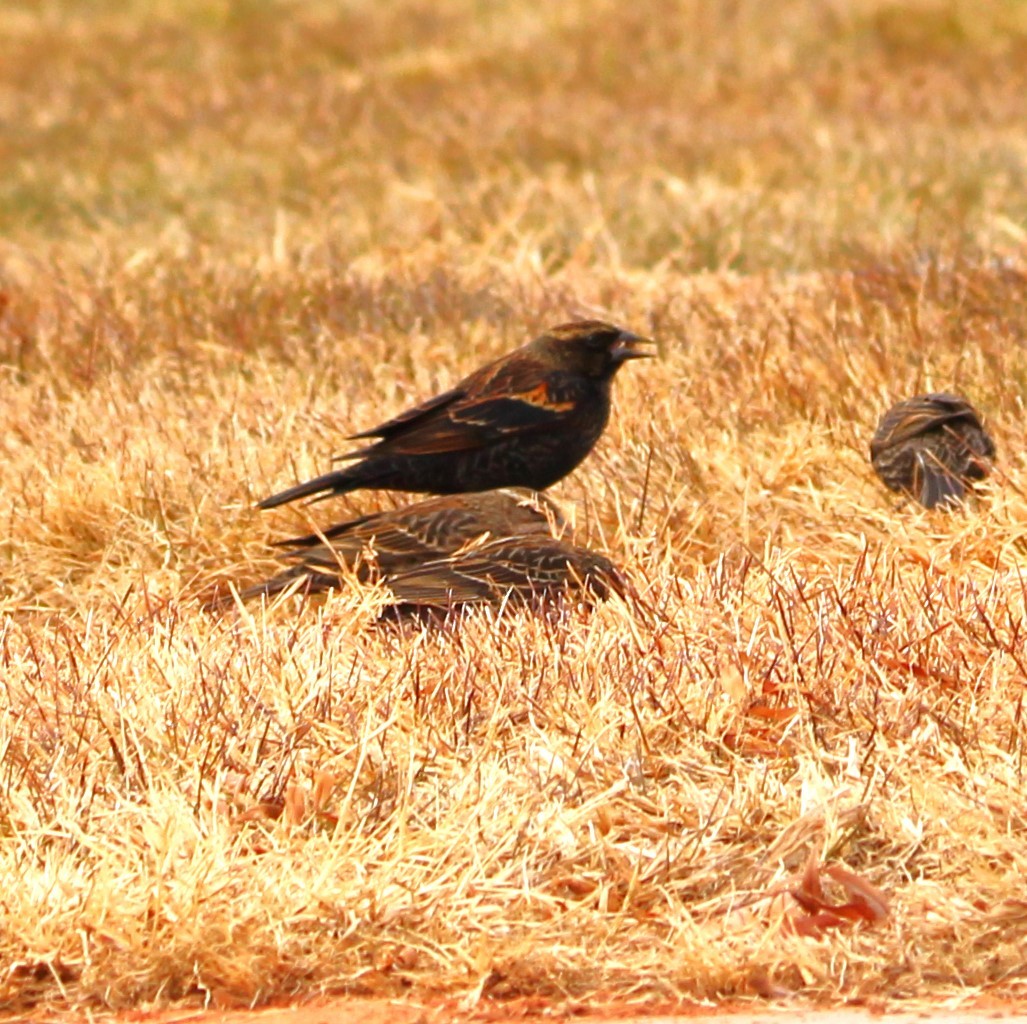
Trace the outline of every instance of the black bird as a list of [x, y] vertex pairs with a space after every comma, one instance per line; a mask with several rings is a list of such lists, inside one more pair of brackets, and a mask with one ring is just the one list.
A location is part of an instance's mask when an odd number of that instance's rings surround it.
[[889, 489], [910, 495], [928, 509], [955, 507], [964, 499], [969, 482], [985, 479], [997, 450], [976, 409], [962, 397], [947, 393], [933, 393], [917, 396], [897, 403], [883, 415], [870, 445], [871, 462], [875, 471]]
[[[295, 565], [270, 579], [240, 592], [239, 597], [244, 601], [261, 596], [272, 597], [300, 582], [299, 589], [306, 593], [317, 593], [340, 586], [347, 571], [354, 572], [359, 580], [387, 579], [465, 550], [470, 546], [500, 539], [540, 536], [551, 539], [553, 530], [563, 530], [564, 520], [556, 506], [543, 496], [524, 491], [497, 490], [470, 494], [435, 497], [402, 508], [382, 511], [333, 526], [323, 532], [278, 542], [274, 546], [287, 549], [279, 557]], [[221, 593], [208, 602], [209, 609], [223, 607], [233, 602], [233, 595]]]
[[376, 427], [353, 436], [376, 441], [338, 458], [354, 463], [263, 499], [258, 506], [265, 510], [309, 496], [327, 497], [365, 488], [451, 494], [519, 486], [541, 492], [573, 470], [592, 449], [605, 428], [610, 412], [610, 387], [613, 376], [625, 361], [652, 355], [638, 347], [651, 341], [602, 321], [581, 321], [554, 327], [530, 343], [472, 373], [457, 386]]

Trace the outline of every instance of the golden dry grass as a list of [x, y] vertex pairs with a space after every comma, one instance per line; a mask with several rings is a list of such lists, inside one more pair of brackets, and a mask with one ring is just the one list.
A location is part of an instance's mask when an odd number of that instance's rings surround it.
[[[476, 3], [72, 2], [7, 3], [1, 29], [0, 331], [2, 490], [0, 548], [0, 995], [10, 1015], [95, 1011], [177, 999], [253, 1002], [323, 991], [648, 1000], [800, 991], [820, 999], [1019, 992], [1024, 976], [1025, 534], [1027, 8], [1015, 2], [701, 3]], [[301, 513], [256, 514], [252, 500], [322, 467], [346, 434], [437, 390], [546, 324], [598, 313], [660, 338], [664, 359], [620, 374], [614, 419], [596, 454], [553, 491], [577, 521], [577, 535], [623, 563], [648, 607], [565, 608], [553, 617], [478, 612], [443, 633], [368, 630], [383, 595], [368, 588], [211, 619], [195, 598], [217, 578], [252, 579], [268, 568], [268, 539], [393, 499], [364, 493]], [[864, 451], [887, 401], [929, 388], [962, 390], [983, 409], [1001, 450], [998, 472], [975, 508], [950, 518], [898, 507], [871, 475]], [[828, 902], [868, 921], [801, 911], [822, 874]]]

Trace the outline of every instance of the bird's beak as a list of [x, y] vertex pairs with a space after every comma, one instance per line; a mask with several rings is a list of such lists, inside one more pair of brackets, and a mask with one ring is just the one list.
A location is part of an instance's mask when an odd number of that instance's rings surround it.
[[622, 332], [618, 340], [611, 349], [611, 355], [616, 364], [632, 359], [645, 358], [652, 358], [656, 356], [655, 352], [646, 351], [637, 347], [643, 345], [653, 345], [657, 343], [652, 339], [635, 335], [628, 332]]

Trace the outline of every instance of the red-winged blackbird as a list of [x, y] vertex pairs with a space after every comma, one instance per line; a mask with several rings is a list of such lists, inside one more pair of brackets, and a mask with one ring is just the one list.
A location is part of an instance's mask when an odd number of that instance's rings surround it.
[[605, 599], [611, 591], [625, 595], [626, 584], [619, 570], [604, 556], [553, 537], [537, 534], [495, 540], [467, 548], [449, 557], [428, 562], [385, 580], [399, 608], [445, 609], [465, 604], [545, 601], [569, 590], [584, 590], [596, 597]]
[[606, 425], [610, 410], [610, 383], [624, 361], [652, 355], [637, 346], [650, 341], [601, 321], [581, 321], [555, 327], [530, 343], [471, 374], [452, 389], [372, 429], [353, 436], [357, 439], [378, 438], [373, 443], [337, 458], [356, 461], [351, 466], [318, 477], [264, 499], [258, 506], [266, 510], [311, 495], [326, 497], [366, 488], [450, 494], [519, 486], [541, 491], [572, 471], [592, 449]]
[[994, 443], [985, 430], [979, 413], [963, 398], [946, 392], [918, 396], [899, 402], [885, 413], [870, 444], [871, 463], [878, 475], [890, 490], [909, 494], [927, 508], [954, 507], [964, 498], [968, 482], [982, 479], [989, 473], [996, 450]]
[[[501, 538], [539, 536], [551, 538], [553, 529], [563, 529], [564, 520], [556, 506], [543, 496], [524, 491], [500, 490], [470, 494], [435, 497], [401, 508], [379, 512], [333, 526], [326, 531], [278, 542], [274, 546], [288, 549], [280, 557], [297, 565], [239, 594], [241, 600], [277, 594], [297, 584], [304, 593], [315, 593], [338, 587], [346, 570], [354, 572], [359, 580], [386, 579], [452, 555], [471, 545]], [[210, 608], [222, 607], [232, 602], [232, 595], [222, 594], [207, 603]]]

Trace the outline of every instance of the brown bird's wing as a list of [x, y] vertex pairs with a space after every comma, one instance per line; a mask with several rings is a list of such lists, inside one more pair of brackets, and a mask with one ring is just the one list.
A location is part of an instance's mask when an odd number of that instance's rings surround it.
[[[555, 505], [545, 497], [509, 488], [486, 492], [433, 498], [401, 508], [376, 513], [333, 526], [322, 534], [312, 534], [280, 543], [290, 548], [278, 557], [298, 564], [264, 582], [239, 592], [242, 602], [261, 596], [271, 597], [293, 587], [304, 593], [318, 593], [341, 585], [350, 569], [361, 581], [377, 578], [391, 579], [423, 573], [426, 579], [432, 578], [432, 567], [451, 563], [459, 567], [439, 584], [460, 590], [458, 601], [489, 599], [497, 589], [519, 586], [530, 591], [530, 583], [523, 573], [498, 572], [494, 580], [482, 566], [510, 557], [509, 546], [552, 543], [558, 552], [567, 546], [552, 538], [551, 529], [563, 527], [563, 519]], [[207, 603], [212, 609], [233, 603], [235, 597], [229, 592]], [[540, 570], [534, 582], [540, 589], [552, 583]], [[495, 552], [491, 556], [476, 558], [474, 552], [485, 548]], [[565, 560], [559, 567], [566, 574]]]
[[600, 555], [551, 538], [518, 537], [501, 539], [475, 547], [451, 557], [430, 562], [388, 580], [388, 585], [399, 604], [443, 607], [456, 604], [500, 601], [507, 596], [523, 599], [550, 594], [558, 590], [585, 586], [600, 596], [605, 596], [610, 589], [619, 589], [620, 574], [609, 560]]
[[897, 404], [885, 414], [871, 443], [872, 455], [955, 422], [968, 421], [980, 426], [980, 421], [976, 411], [965, 399], [944, 392], [916, 397]]
[[[462, 517], [455, 513], [448, 515], [443, 514], [435, 520], [413, 516], [391, 517], [387, 514], [366, 517], [353, 523], [340, 524], [325, 532], [325, 541], [321, 542], [317, 534], [278, 543], [291, 548], [278, 556], [285, 560], [298, 562], [309, 568], [337, 568], [340, 562], [352, 568], [362, 569], [361, 576], [379, 576], [405, 570], [426, 560], [439, 557], [488, 531], [485, 527], [476, 528], [472, 517]], [[453, 537], [453, 548], [445, 547], [447, 537]]]
[[550, 535], [553, 528], [562, 528], [563, 519], [555, 505], [543, 497], [513, 490], [497, 490], [472, 494], [435, 497], [397, 509], [376, 513], [333, 526], [323, 532], [280, 542], [277, 546], [290, 548], [279, 557], [319, 568], [338, 567], [339, 560], [353, 568], [362, 560], [367, 565], [374, 564], [379, 574], [386, 575], [403, 571], [423, 562], [453, 554], [463, 547], [485, 536], [497, 537], [538, 534]]

